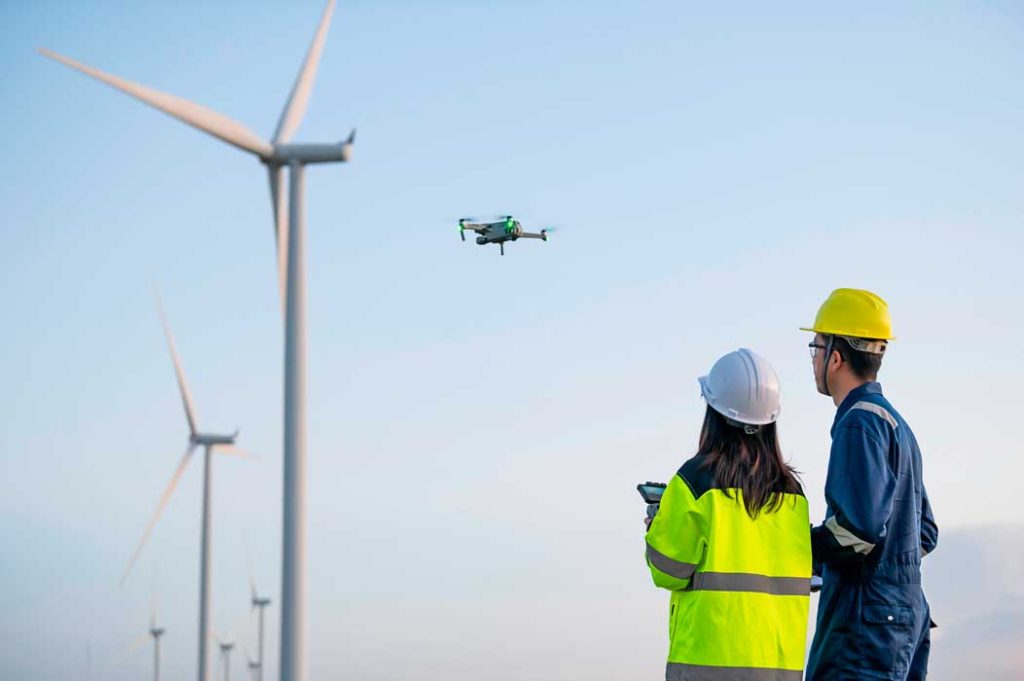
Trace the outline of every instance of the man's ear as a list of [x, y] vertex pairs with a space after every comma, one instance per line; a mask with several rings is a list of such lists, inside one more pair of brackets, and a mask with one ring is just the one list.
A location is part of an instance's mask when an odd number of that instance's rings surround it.
[[832, 366], [833, 370], [837, 370], [842, 364], [842, 357], [841, 353], [837, 350], [833, 349], [832, 354], [829, 359], [829, 364]]

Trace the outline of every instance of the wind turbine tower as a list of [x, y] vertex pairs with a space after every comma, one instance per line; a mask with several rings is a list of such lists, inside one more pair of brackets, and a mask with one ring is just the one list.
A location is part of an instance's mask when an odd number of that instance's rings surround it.
[[[355, 131], [340, 143], [298, 144], [290, 142], [304, 117], [336, 0], [329, 0], [270, 143], [239, 123], [208, 108], [104, 72], [48, 50], [39, 50], [44, 55], [105, 83], [196, 128], [253, 155], [267, 168], [274, 219], [278, 266], [278, 280], [282, 295], [285, 321], [284, 346], [284, 445], [280, 681], [303, 681], [306, 677], [305, 625], [306, 615], [305, 565], [306, 553], [306, 327], [304, 169], [309, 164], [347, 162], [351, 157]], [[283, 191], [285, 167], [289, 180], [287, 196]]]

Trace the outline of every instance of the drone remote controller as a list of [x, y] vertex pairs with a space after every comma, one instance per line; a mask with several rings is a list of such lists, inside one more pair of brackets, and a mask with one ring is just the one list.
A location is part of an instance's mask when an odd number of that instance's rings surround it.
[[657, 512], [660, 505], [660, 501], [667, 486], [665, 483], [652, 482], [648, 481], [637, 485], [637, 489], [641, 496], [647, 504], [647, 517], [652, 520]]

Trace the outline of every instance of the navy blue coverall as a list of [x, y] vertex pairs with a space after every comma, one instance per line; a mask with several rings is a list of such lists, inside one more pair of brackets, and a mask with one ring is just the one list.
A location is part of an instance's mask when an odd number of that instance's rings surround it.
[[921, 587], [920, 559], [937, 546], [938, 531], [923, 483], [921, 453], [912, 431], [883, 395], [880, 384], [871, 381], [851, 391], [838, 408], [831, 432], [832, 443], [825, 489], [827, 511], [825, 524], [811, 529], [814, 564], [821, 567], [822, 581], [815, 634], [805, 674], [808, 681], [827, 681], [853, 679], [925, 679], [930, 642], [930, 610]]

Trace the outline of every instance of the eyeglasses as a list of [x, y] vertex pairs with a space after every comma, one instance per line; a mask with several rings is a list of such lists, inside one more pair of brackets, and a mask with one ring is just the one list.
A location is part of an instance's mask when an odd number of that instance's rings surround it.
[[813, 360], [816, 357], [818, 349], [825, 350], [827, 346], [823, 345], [812, 342], [808, 344], [810, 356]]

